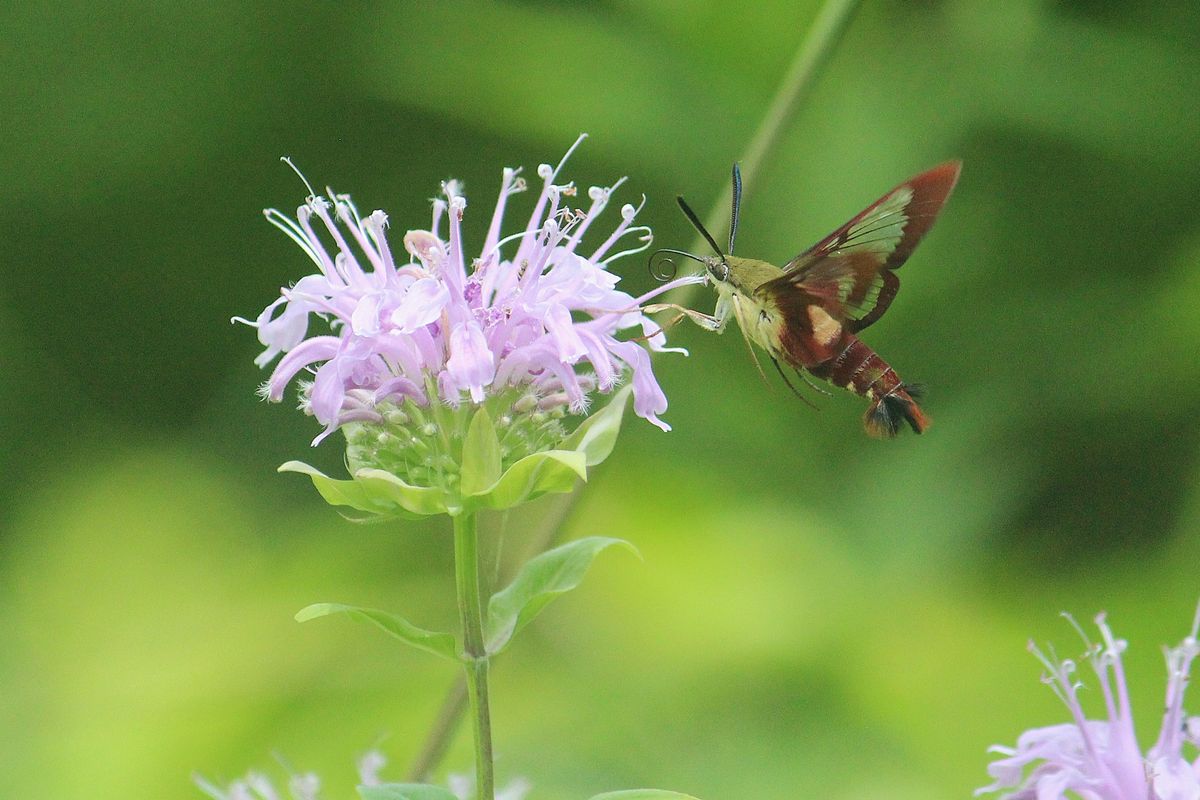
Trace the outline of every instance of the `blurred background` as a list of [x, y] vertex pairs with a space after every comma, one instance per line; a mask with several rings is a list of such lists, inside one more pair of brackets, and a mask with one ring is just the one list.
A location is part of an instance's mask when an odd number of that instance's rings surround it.
[[[659, 360], [672, 434], [630, 417], [613, 458], [594, 473], [568, 533], [625, 536], [646, 561], [605, 554], [581, 589], [552, 606], [494, 670], [499, 780], [528, 776], [535, 800], [566, 800], [633, 785], [673, 788], [704, 798], [962, 798], [987, 781], [985, 747], [1066, 718], [1024, 642], [1054, 640], [1065, 656], [1083, 649], [1057, 611], [1087, 619], [1102, 608], [1129, 642], [1128, 669], [1145, 745], [1156, 735], [1165, 675], [1158, 646], [1183, 638], [1200, 592], [1200, 380], [1200, 224], [1199, 5], [1187, 3], [1021, 0], [868, 1], [745, 197], [738, 251], [783, 263], [906, 177], [950, 157], [964, 159], [964, 175], [939, 224], [902, 271], [903, 292], [866, 338], [906, 378], [928, 385], [929, 435], [874, 442], [861, 432], [862, 399], [838, 393], [812, 412], [775, 381], [762, 384], [739, 339], [680, 326], [674, 335], [693, 355]], [[353, 193], [360, 209], [385, 208], [395, 230], [428, 226], [429, 199], [449, 176], [466, 182], [468, 238], [479, 247], [504, 167], [555, 162], [582, 130], [591, 134], [565, 173], [584, 187], [631, 176], [616, 204], [641, 198], [659, 246], [689, 247], [694, 235], [672, 201], [682, 191], [702, 213], [719, 202], [731, 162], [741, 157], [818, 7], [815, 2], [244, 4], [83, 3], [10, 3], [0, 10], [0, 237], [5, 265], [0, 291], [0, 794], [5, 797], [198, 798], [190, 773], [228, 780], [253, 767], [319, 771], [330, 798], [353, 797], [354, 759], [378, 745], [401, 777], [454, 676], [450, 667], [341, 619], [296, 625], [290, 615], [311, 601], [338, 600], [394, 610], [428, 626], [453, 625], [450, 538], [437, 523], [355, 527], [321, 503], [305, 479], [273, 470], [292, 457], [338, 471], [336, 440], [310, 451], [317, 425], [288, 407], [258, 402], [255, 333], [227, 319], [254, 314], [310, 268], [301, 251], [262, 220], [262, 207], [296, 208], [306, 190], [278, 157], [290, 155], [315, 184]], [[508, 521], [508, 553], [526, 547], [545, 505]], [[634, 293], [654, 285], [641, 256], [615, 263]], [[444, 769], [468, 770], [469, 742], [459, 738]], [[515, 198], [511, 221], [536, 198]]]

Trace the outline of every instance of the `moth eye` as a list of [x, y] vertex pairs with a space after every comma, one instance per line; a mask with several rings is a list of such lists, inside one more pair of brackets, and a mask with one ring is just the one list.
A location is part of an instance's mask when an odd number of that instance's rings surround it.
[[729, 277], [729, 268], [728, 264], [722, 261], [712, 265], [709, 268], [710, 272], [716, 280], [723, 282], [727, 281]]

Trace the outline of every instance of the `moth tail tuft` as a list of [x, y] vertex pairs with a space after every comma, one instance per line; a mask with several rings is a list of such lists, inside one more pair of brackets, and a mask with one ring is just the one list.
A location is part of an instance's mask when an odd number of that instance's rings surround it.
[[921, 396], [921, 388], [902, 385], [883, 397], [874, 401], [864, 416], [864, 426], [868, 434], [876, 438], [895, 438], [902, 423], [906, 421], [916, 434], [921, 434], [929, 427], [930, 421], [915, 401], [914, 395]]

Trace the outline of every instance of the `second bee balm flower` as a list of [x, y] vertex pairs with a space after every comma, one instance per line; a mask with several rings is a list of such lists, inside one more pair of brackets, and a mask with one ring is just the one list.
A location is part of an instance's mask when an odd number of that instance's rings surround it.
[[[388, 217], [380, 210], [362, 218], [348, 195], [310, 196], [292, 218], [272, 209], [266, 217], [303, 249], [319, 270], [288, 288], [252, 322], [266, 348], [256, 361], [263, 366], [282, 354], [262, 392], [268, 400], [280, 401], [288, 384], [304, 372], [312, 375], [299, 382], [302, 408], [326, 426], [314, 444], [340, 428], [345, 435], [352, 481], [336, 481], [297, 461], [282, 468], [309, 473], [328, 501], [372, 514], [419, 515], [511, 506], [549, 491], [566, 491], [611, 449], [628, 392], [621, 393], [569, 436], [563, 418], [587, 411], [592, 393], [610, 393], [628, 381], [636, 414], [667, 430], [659, 417], [668, 403], [652, 372], [648, 351], [628, 335], [643, 336], [651, 350], [666, 350], [664, 335], [639, 309], [646, 300], [695, 278], [680, 279], [637, 299], [615, 288], [619, 278], [605, 268], [618, 257], [645, 249], [651, 240], [649, 228], [631, 225], [638, 210], [626, 204], [614, 229], [599, 245], [585, 249], [581, 241], [605, 209], [616, 186], [590, 188], [588, 208], [573, 208], [574, 184], [557, 182], [563, 163], [537, 168], [543, 185], [531, 215], [520, 231], [501, 236], [507, 200], [527, 187], [518, 170], [505, 168], [499, 197], [483, 247], [469, 255], [460, 230], [467, 203], [455, 181], [445, 183], [428, 230], [409, 230], [402, 239], [407, 260], [399, 264], [387, 237]], [[309, 324], [315, 317], [329, 330], [310, 335]]]

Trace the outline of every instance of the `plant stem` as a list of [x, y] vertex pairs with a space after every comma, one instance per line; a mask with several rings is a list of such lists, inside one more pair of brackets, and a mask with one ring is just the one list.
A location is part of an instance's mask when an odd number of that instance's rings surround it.
[[[827, 0], [821, 7], [798, 48], [789, 68], [750, 142], [740, 163], [744, 185], [750, 185], [778, 141], [802, 100], [809, 94], [821, 69], [825, 65], [862, 0]], [[728, 179], [718, 195], [718, 199], [705, 219], [705, 226], [719, 241], [728, 228], [729, 213], [726, 201], [732, 190], [732, 179]], [[665, 300], [683, 305], [700, 289], [701, 285], [679, 287]], [[705, 240], [698, 235], [692, 246], [692, 252], [702, 252], [706, 247]]]
[[407, 780], [414, 783], [422, 783], [427, 781], [431, 773], [446, 755], [468, 704], [468, 690], [466, 677], [460, 674], [455, 676], [453, 684], [447, 691], [435, 722], [422, 749], [410, 767]]
[[493, 758], [488, 690], [488, 673], [489, 663], [483, 639], [477, 522], [475, 513], [464, 513], [453, 517], [457, 592], [462, 624], [465, 666], [469, 702], [472, 719], [476, 772], [476, 800], [494, 800]]
[[[459, 674], [446, 692], [434, 725], [421, 750], [409, 769], [406, 780], [416, 783], [426, 782], [445, 755], [467, 708], [468, 690], [466, 678]], [[539, 522], [537, 529], [529, 536], [531, 544], [528, 551], [534, 555], [541, 553], [555, 544], [567, 527], [566, 523], [574, 506], [574, 498], [578, 490], [569, 494], [552, 496], [541, 501], [551, 505]], [[504, 574], [498, 574], [496, 586], [506, 583], [513, 577], [512, 570], [506, 570]]]
[[[847, 27], [861, 0], [827, 0], [819, 11], [798, 49], [788, 70], [748, 146], [742, 164], [743, 182], [749, 184], [757, 174], [800, 104], [810, 91], [820, 71]], [[408, 779], [415, 782], [425, 781], [446, 752], [464, 708], [464, 683], [459, 679], [448, 691], [438, 715], [438, 721], [409, 772]], [[539, 553], [555, 541], [575, 507], [579, 494], [578, 489], [565, 497], [548, 515], [555, 521], [541, 530]], [[732, 185], [727, 183], [705, 220], [706, 227], [718, 237], [729, 221], [726, 201]], [[685, 286], [675, 291], [669, 301], [685, 305], [700, 286]], [[706, 244], [699, 238], [691, 250], [702, 251]]]

